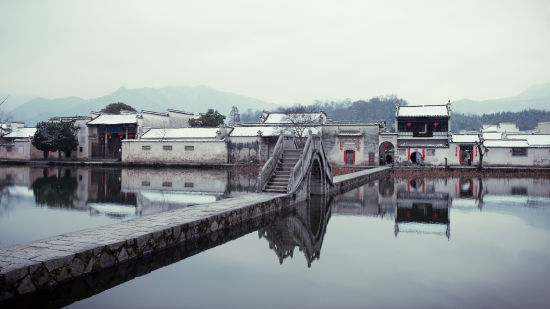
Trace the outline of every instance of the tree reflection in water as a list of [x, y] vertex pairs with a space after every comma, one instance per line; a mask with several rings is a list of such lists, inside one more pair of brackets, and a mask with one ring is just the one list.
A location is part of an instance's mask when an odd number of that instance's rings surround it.
[[48, 176], [45, 169], [44, 177], [36, 179], [31, 185], [34, 195], [36, 204], [41, 205], [46, 205], [55, 207], [72, 208], [73, 206], [73, 202], [76, 196], [77, 182], [76, 177], [72, 177], [72, 174], [70, 170], [66, 170], [62, 177], [62, 171], [59, 169], [57, 175]]

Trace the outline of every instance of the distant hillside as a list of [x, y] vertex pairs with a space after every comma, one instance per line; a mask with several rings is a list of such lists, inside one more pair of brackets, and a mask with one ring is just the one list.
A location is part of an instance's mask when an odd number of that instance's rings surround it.
[[[383, 120], [387, 121], [387, 127], [391, 127], [395, 121], [395, 105], [407, 105], [406, 101], [390, 94], [389, 96], [385, 96], [375, 97], [368, 100], [349, 101], [327, 102], [317, 102], [311, 105], [304, 106], [309, 110], [320, 111], [324, 111], [328, 117], [334, 120], [346, 121], [377, 122]], [[261, 110], [249, 110], [241, 114], [241, 122], [258, 122], [261, 115]], [[285, 112], [283, 107], [271, 111], [278, 112]]]
[[545, 84], [535, 85], [517, 95], [512, 97], [489, 100], [477, 101], [466, 99], [452, 102], [452, 108], [453, 112], [468, 114], [482, 114], [498, 112], [518, 112], [529, 109], [550, 110], [550, 83]]
[[163, 112], [170, 108], [196, 113], [206, 112], [208, 108], [217, 109], [220, 113], [228, 115], [232, 106], [237, 106], [241, 112], [250, 108], [256, 109], [261, 108], [272, 109], [277, 107], [277, 105], [237, 94], [221, 91], [203, 86], [187, 87], [177, 87], [149, 88], [130, 89], [123, 87], [108, 95], [88, 100], [76, 97], [53, 99], [36, 98], [13, 109], [10, 113], [12, 120], [23, 121], [28, 125], [34, 125], [38, 122], [56, 116], [90, 115], [90, 111], [98, 111], [107, 105], [114, 102], [123, 102], [132, 106], [136, 109]]
[[520, 112], [504, 112], [478, 115], [455, 113], [454, 111], [451, 116], [451, 128], [454, 133], [459, 132], [462, 130], [479, 130], [483, 124], [496, 124], [504, 122], [515, 123], [521, 131], [529, 130], [533, 130], [539, 122], [546, 122], [550, 121], [550, 111], [538, 110], [524, 110]]

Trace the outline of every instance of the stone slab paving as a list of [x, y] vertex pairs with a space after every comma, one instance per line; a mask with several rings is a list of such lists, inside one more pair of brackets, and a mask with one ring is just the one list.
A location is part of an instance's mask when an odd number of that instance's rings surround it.
[[147, 216], [97, 228], [93, 228], [60, 235], [28, 243], [0, 249], [0, 300], [8, 299], [33, 292], [39, 289], [53, 286], [65, 281], [79, 277], [128, 260], [147, 255], [153, 252], [218, 230], [227, 228], [270, 212], [279, 210], [291, 204], [292, 197], [286, 194], [252, 193], [208, 204], [204, 204]]
[[387, 175], [392, 168], [384, 166], [383, 167], [379, 167], [342, 175], [332, 177], [334, 185], [329, 189], [329, 193], [332, 194], [344, 193], [354, 188], [362, 185], [372, 180], [378, 179], [383, 177]]

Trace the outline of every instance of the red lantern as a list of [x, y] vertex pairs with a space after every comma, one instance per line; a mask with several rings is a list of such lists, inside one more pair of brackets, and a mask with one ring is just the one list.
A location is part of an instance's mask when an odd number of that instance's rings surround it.
[[100, 140], [102, 140], [103, 141], [105, 137], [105, 135], [104, 134], [100, 134], [99, 136]]
[[438, 122], [434, 122], [433, 126], [434, 124], [434, 127], [437, 127], [439, 123]]
[[407, 127], [411, 127], [412, 123], [409, 122], [405, 125], [407, 125]]
[[128, 134], [128, 138], [131, 139], [135, 138], [134, 137], [134, 134]]

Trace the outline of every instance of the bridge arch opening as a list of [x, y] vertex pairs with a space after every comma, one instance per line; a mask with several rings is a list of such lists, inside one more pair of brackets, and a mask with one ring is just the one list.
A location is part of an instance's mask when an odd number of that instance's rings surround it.
[[323, 176], [323, 171], [319, 159], [314, 159], [311, 168], [311, 172], [309, 178], [309, 182], [310, 194], [315, 195], [321, 195], [325, 193], [325, 180]]

